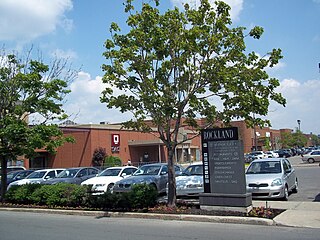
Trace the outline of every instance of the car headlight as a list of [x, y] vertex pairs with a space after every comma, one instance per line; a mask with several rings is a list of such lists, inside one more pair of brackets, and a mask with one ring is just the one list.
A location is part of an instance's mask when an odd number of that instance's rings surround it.
[[271, 186], [281, 186], [282, 184], [282, 179], [280, 178], [276, 178], [278, 179], [273, 180], [271, 184]]

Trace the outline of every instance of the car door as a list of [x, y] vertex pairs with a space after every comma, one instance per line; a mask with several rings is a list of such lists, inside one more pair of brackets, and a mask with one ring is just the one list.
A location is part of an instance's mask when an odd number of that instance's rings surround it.
[[81, 182], [82, 182], [87, 179], [88, 179], [88, 169], [86, 168], [82, 169], [77, 173], [77, 174], [74, 179], [74, 183], [77, 184], [81, 184]]
[[311, 154], [315, 161], [320, 161], [320, 151], [313, 151]]
[[161, 192], [165, 191], [168, 180], [168, 169], [167, 165], [163, 165], [165, 166], [162, 166], [162, 168], [160, 172], [159, 180], [159, 184], [158, 188], [159, 192]]
[[287, 159], [284, 159], [283, 162], [283, 166], [285, 179], [288, 185], [289, 190], [290, 190], [294, 187], [295, 181], [295, 171], [292, 167], [290, 163]]

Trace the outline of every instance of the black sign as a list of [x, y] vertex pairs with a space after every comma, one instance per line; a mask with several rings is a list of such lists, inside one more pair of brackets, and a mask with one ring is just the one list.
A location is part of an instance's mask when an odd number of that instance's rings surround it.
[[245, 182], [243, 144], [238, 138], [238, 128], [234, 127], [230, 128], [205, 129], [201, 131], [202, 142], [202, 148], [204, 175], [204, 193], [226, 193], [241, 194], [246, 193]]

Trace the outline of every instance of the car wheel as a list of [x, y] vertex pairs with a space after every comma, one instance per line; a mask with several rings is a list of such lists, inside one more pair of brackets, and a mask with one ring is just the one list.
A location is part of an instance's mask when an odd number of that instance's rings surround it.
[[296, 177], [294, 188], [292, 190], [293, 193], [298, 193], [298, 180]]
[[284, 201], [288, 201], [289, 195], [289, 191], [287, 185], [284, 190], [284, 194], [283, 199]]
[[107, 188], [107, 192], [111, 192], [112, 187], [113, 189], [114, 183], [110, 183]]
[[315, 161], [313, 158], [309, 158], [308, 161], [308, 163], [314, 163]]

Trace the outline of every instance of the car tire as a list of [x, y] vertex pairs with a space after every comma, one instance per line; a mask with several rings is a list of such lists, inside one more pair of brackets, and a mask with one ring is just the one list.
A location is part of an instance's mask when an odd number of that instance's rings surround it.
[[107, 188], [107, 192], [111, 192], [112, 187], [113, 189], [114, 183], [110, 183]]
[[293, 189], [292, 190], [293, 193], [298, 193], [298, 180], [296, 177], [295, 184], [295, 185]]
[[284, 201], [288, 201], [289, 195], [289, 191], [287, 186], [285, 186], [284, 190], [284, 194], [283, 199]]
[[310, 158], [306, 161], [308, 161], [308, 163], [314, 163], [316, 161], [312, 158]]

